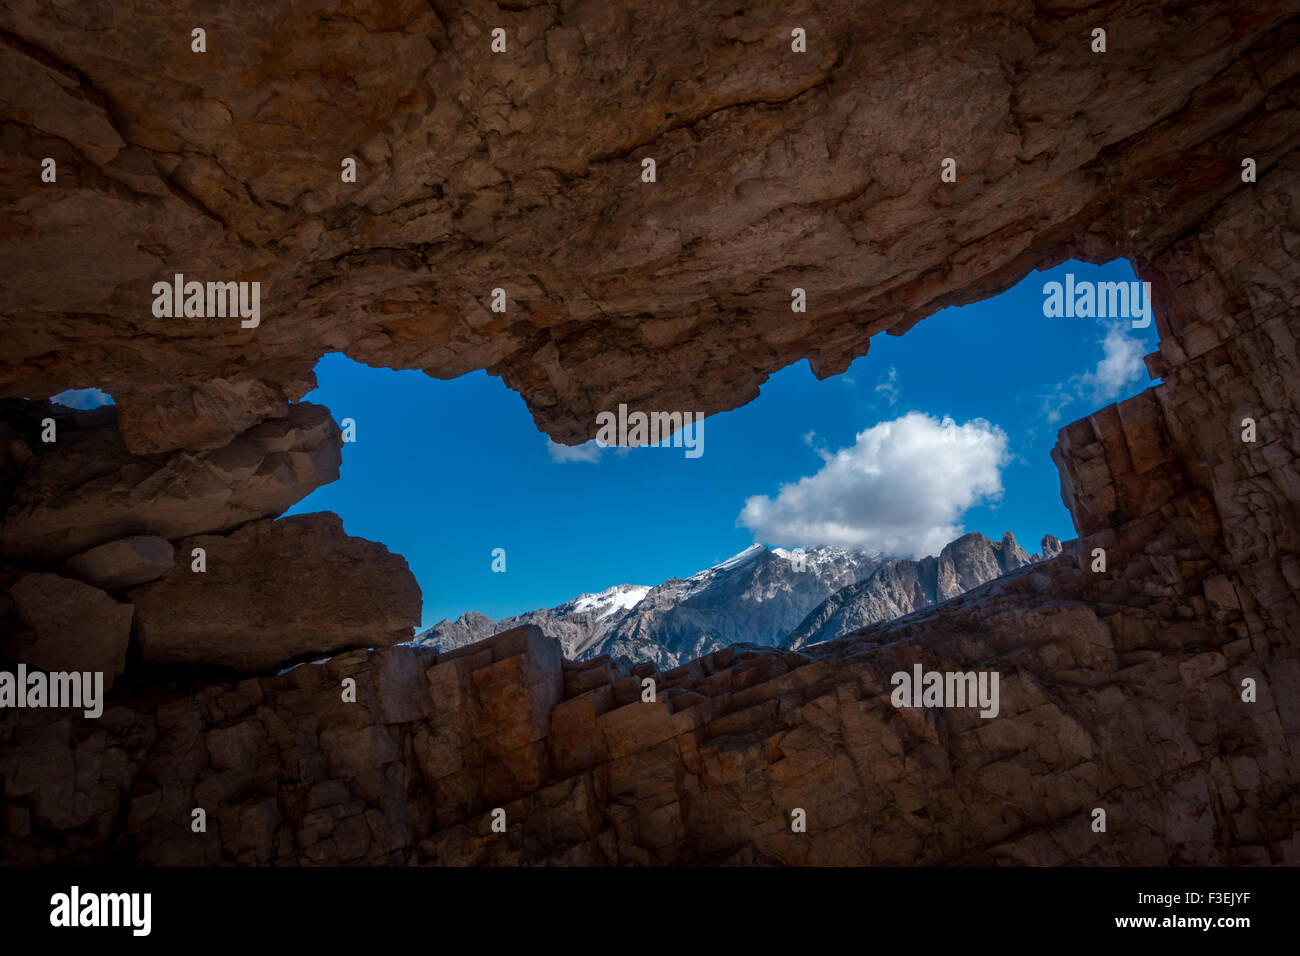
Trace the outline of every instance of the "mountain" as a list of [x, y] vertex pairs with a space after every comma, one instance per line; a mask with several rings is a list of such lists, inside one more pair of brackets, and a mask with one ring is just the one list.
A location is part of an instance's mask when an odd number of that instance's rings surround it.
[[920, 559], [891, 561], [881, 566], [868, 577], [833, 594], [809, 614], [789, 635], [782, 646], [797, 649], [831, 639], [872, 624], [899, 617], [966, 592], [1017, 568], [1054, 557], [1062, 551], [1061, 542], [1052, 535], [1045, 536], [1041, 542], [1042, 553], [1029, 556], [1019, 545], [1009, 531], [998, 544], [978, 533], [967, 534], [944, 547], [939, 555]]
[[496, 622], [477, 612], [467, 612], [455, 621], [444, 620], [416, 636], [414, 643], [452, 649], [524, 624], [534, 624], [559, 641], [567, 659], [584, 660], [604, 654], [654, 662], [659, 669], [666, 669], [740, 641], [777, 647], [810, 611], [842, 588], [865, 579], [883, 563], [879, 552], [828, 547], [791, 551], [755, 545], [719, 564], [684, 579], [674, 578], [655, 587], [620, 585], [596, 594], [586, 594], [553, 608], [532, 611]]
[[444, 620], [416, 636], [414, 643], [451, 650], [525, 624], [534, 624], [559, 641], [565, 657], [578, 662], [605, 654], [652, 662], [662, 671], [729, 645], [743, 642], [796, 649], [935, 604], [979, 586], [1007, 572], [1060, 553], [1062, 543], [1050, 534], [1042, 539], [1042, 554], [1028, 555], [1008, 531], [997, 544], [978, 532], [954, 540], [937, 555], [915, 560], [884, 561], [879, 552], [829, 547], [792, 551], [757, 544], [719, 564], [684, 579], [674, 578], [657, 586], [619, 585], [595, 594], [584, 594], [555, 608], [535, 610], [495, 621], [476, 611], [467, 612], [454, 621]]
[[823, 547], [803, 551], [803, 570], [798, 570], [800, 553], [755, 545], [727, 561], [685, 579], [673, 579], [649, 590], [644, 599], [610, 629], [591, 656], [604, 653], [671, 667], [728, 645], [745, 642], [777, 647], [806, 614], [833, 593], [870, 575], [883, 561], [879, 552]]

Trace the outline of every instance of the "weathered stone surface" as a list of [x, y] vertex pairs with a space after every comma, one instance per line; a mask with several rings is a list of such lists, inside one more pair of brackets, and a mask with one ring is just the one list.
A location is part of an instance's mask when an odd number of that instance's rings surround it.
[[[880, 330], [901, 332], [932, 311], [1006, 288], [1032, 268], [1066, 258], [1157, 253], [1242, 189], [1240, 158], [1254, 156], [1263, 177], [1297, 141], [1293, 10], [1286, 2], [1258, 3], [1246, 17], [1234, 0], [1201, 3], [1176, 15], [1114, 2], [1042, 11], [1010, 0], [900, 6], [865, 20], [854, 0], [678, 7], [653, 0], [504, 10], [483, 0], [448, 8], [407, 0], [340, 17], [333, 7], [266, 6], [213, 33], [208, 55], [190, 53], [189, 30], [207, 11], [191, 0], [114, 22], [111, 5], [98, 18], [50, 16], [28, 0], [4, 7], [8, 70], [3, 148], [14, 170], [0, 185], [7, 226], [0, 240], [0, 271], [27, 277], [0, 298], [0, 395], [47, 395], [76, 384], [106, 387], [123, 406], [130, 447], [141, 450], [214, 440], [241, 387], [261, 407], [305, 394], [316, 357], [336, 350], [373, 365], [423, 369], [443, 378], [486, 367], [522, 393], [540, 426], [563, 442], [594, 435], [596, 411], [618, 406], [721, 411], [753, 399], [767, 375], [807, 356], [818, 375], [842, 371]], [[244, 330], [238, 320], [154, 318], [151, 286], [179, 272], [198, 281], [263, 281], [262, 325]], [[220, 380], [220, 413], [150, 411], [159, 388], [191, 387], [203, 406]], [[1090, 51], [1091, 28], [1115, 22], [1106, 55]], [[509, 54], [489, 53], [491, 27], [507, 29]], [[510, 296], [506, 314], [488, 311], [488, 295], [499, 286]], [[808, 53], [790, 52], [791, 25], [808, 29]], [[39, 182], [43, 156], [59, 161], [58, 183]], [[808, 313], [790, 312], [792, 287], [807, 287]], [[941, 159], [957, 159], [958, 183], [939, 181]], [[640, 182], [642, 157], [657, 159], [657, 183]], [[341, 183], [340, 160], [357, 159], [357, 183]]]
[[109, 687], [124, 668], [131, 630], [133, 610], [129, 604], [120, 603], [102, 590], [73, 579], [53, 574], [34, 573], [24, 575], [7, 587], [7, 595], [13, 606], [8, 616], [0, 615], [0, 656], [18, 660], [45, 671], [103, 671], [105, 687]]
[[24, 466], [10, 505], [0, 522], [0, 555], [9, 560], [53, 563], [101, 543], [128, 535], [149, 534], [173, 540], [191, 534], [228, 530], [253, 519], [277, 516], [316, 487], [337, 479], [341, 460], [341, 435], [327, 409], [303, 402], [293, 406], [287, 416], [254, 426], [223, 447], [203, 452], [134, 456], [127, 450], [108, 408], [92, 427], [60, 427], [58, 441], [48, 445], [34, 438], [28, 443], [35, 452]]
[[137, 535], [101, 545], [70, 558], [62, 567], [65, 574], [98, 587], [110, 590], [140, 585], [155, 580], [167, 571], [175, 562], [175, 549], [166, 539], [148, 535]]
[[[201, 535], [179, 541], [180, 561], [160, 580], [129, 592], [144, 660], [157, 663], [209, 664], [249, 671], [262, 671], [307, 654], [323, 655], [357, 647], [387, 645], [409, 639], [420, 618], [421, 593], [404, 560], [378, 544], [346, 535], [337, 514], [317, 513], [249, 523], [227, 536]], [[206, 571], [193, 572], [190, 555], [197, 547], [205, 550]]]
[[[159, 702], [117, 701], [99, 728], [50, 714], [12, 713], [0, 717], [0, 779], [6, 804], [21, 821], [68, 832], [68, 844], [55, 846], [16, 830], [0, 835], [0, 848], [19, 862], [96, 859], [128, 839], [143, 863], [560, 864], [774, 863], [797, 864], [1079, 864], [1300, 862], [1294, 821], [1267, 808], [1285, 805], [1297, 775], [1287, 740], [1300, 732], [1300, 712], [1285, 703], [1300, 692], [1295, 654], [1260, 664], [1250, 646], [1206, 622], [1170, 626], [1157, 607], [1107, 603], [1074, 546], [1051, 562], [1029, 566], [928, 611], [802, 652], [735, 646], [655, 677], [661, 696], [657, 703], [612, 703], [618, 672], [604, 663], [560, 664], [556, 643], [526, 627], [447, 654], [411, 645], [345, 654], [277, 676], [209, 686]], [[1000, 674], [999, 715], [985, 720], [972, 710], [899, 710], [890, 705], [891, 674], [918, 664], [933, 670], [989, 670]], [[90, 779], [38, 775], [61, 755], [78, 766], [91, 754], [114, 773]], [[562, 672], [606, 678], [561, 700]], [[209, 810], [209, 833], [196, 837], [187, 829], [193, 798]], [[1239, 676], [1259, 680], [1259, 703], [1240, 701]], [[808, 833], [791, 833], [788, 813], [797, 806], [807, 813]], [[1105, 839], [1090, 829], [1095, 806], [1109, 810]], [[340, 701], [345, 676], [357, 680], [357, 703]], [[506, 813], [506, 834], [490, 829], [497, 808]]]
[[284, 395], [260, 381], [245, 379], [211, 379], [190, 387], [172, 385], [138, 386], [118, 400], [118, 423], [127, 447], [133, 454], [146, 455], [182, 448], [202, 450], [219, 448], [227, 444], [240, 433], [268, 419], [284, 417], [290, 409]]

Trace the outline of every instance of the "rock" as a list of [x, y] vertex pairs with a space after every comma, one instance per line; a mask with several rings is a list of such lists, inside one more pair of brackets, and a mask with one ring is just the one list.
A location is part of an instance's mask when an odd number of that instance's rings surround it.
[[498, 623], [477, 611], [463, 612], [455, 621], [445, 619], [438, 622], [430, 628], [416, 635], [415, 643], [441, 650], [450, 650], [485, 640], [502, 629], [509, 629], [508, 623], [505, 628], [499, 628]]
[[65, 562], [62, 570], [65, 574], [106, 590], [111, 590], [143, 584], [158, 578], [174, 564], [174, 548], [166, 539], [148, 535], [138, 535], [103, 544], [77, 555]]
[[278, 515], [312, 490], [337, 478], [341, 461], [341, 434], [326, 408], [302, 402], [292, 407], [287, 416], [254, 426], [223, 447], [199, 453], [179, 453], [139, 457], [130, 454], [112, 420], [112, 408], [91, 427], [61, 427], [55, 444], [35, 444], [36, 453], [24, 467], [10, 506], [0, 522], [0, 556], [12, 561], [53, 563], [97, 545], [126, 536], [147, 534], [173, 540], [192, 534], [224, 531], [255, 519]]
[[1030, 563], [1028, 556], [1020, 547], [1011, 533], [1007, 532], [1000, 543], [995, 543], [979, 533], [967, 534], [946, 545], [939, 553], [936, 570], [936, 594], [939, 600], [944, 600], [977, 587], [1007, 572]]
[[998, 557], [999, 567], [1004, 573], [1022, 567], [1031, 563], [1031, 557], [1018, 543], [1012, 533], [1009, 531], [1004, 534], [999, 546], [995, 545]]
[[245, 379], [212, 379], [191, 387], [164, 385], [130, 389], [119, 402], [118, 422], [127, 447], [133, 454], [146, 455], [178, 449], [207, 450], [225, 446], [240, 433], [268, 419], [283, 417], [290, 409], [283, 394], [260, 381]]
[[1049, 560], [1056, 557], [1062, 553], [1063, 549], [1063, 545], [1061, 540], [1052, 535], [1048, 534], [1043, 537], [1040, 545], [1041, 553], [1041, 560]]
[[124, 668], [130, 636], [133, 611], [131, 605], [118, 602], [102, 590], [73, 579], [54, 574], [35, 573], [24, 575], [7, 589], [22, 631], [4, 640], [4, 654], [46, 671], [103, 671], [105, 688], [109, 687]]
[[[1291, 791], [1284, 728], [1236, 709], [1228, 670], [1249, 657], [1249, 647], [1218, 654], [1174, 650], [1125, 659], [1126, 612], [1100, 617], [1077, 599], [1086, 591], [1084, 571], [1060, 561], [1039, 566], [1052, 580], [1051, 594], [1037, 595], [1027, 573], [1006, 579], [1000, 592], [985, 589], [799, 654], [753, 646], [729, 648], [656, 677], [660, 700], [613, 703], [614, 668], [562, 663], [557, 644], [527, 626], [442, 655], [414, 645], [353, 652], [274, 676], [208, 685], [176, 699], [115, 708], [101, 733], [63, 726], [47, 713], [17, 714], [0, 758], [5, 797], [20, 825], [0, 834], [0, 851], [18, 863], [109, 856], [126, 833], [140, 863], [543, 865], [707, 863], [727, 859], [774, 863], [925, 865], [949, 862], [1079, 864], [1297, 862], [1290, 820], [1277, 820], [1244, 802], [1250, 795], [1283, 806]], [[999, 672], [1001, 710], [993, 720], [959, 708], [936, 715], [893, 707], [890, 675], [919, 663], [930, 669]], [[1123, 841], [1088, 838], [1088, 808], [1119, 799]], [[1211, 793], [1234, 805], [1236, 822], [1263, 842], [1243, 848], [1222, 839]], [[1270, 701], [1300, 690], [1300, 667], [1271, 667], [1263, 688]], [[1219, 735], [1249, 728], [1262, 736], [1225, 768]], [[196, 798], [208, 811], [212, 841], [189, 840], [184, 823]], [[792, 839], [784, 814], [793, 805], [806, 809], [808, 833]], [[68, 767], [115, 766], [121, 776], [75, 779]], [[1217, 786], [1151, 787], [1150, 780], [1174, 774]], [[490, 830], [495, 809], [506, 811], [509, 839]], [[356, 680], [357, 704], [339, 701], [343, 679]], [[606, 678], [570, 688], [566, 672]]]
[[[1242, 18], [1235, 0], [1212, 0], [1177, 18], [1146, 7], [1124, 21], [1123, 33], [1143, 42], [1089, 52], [1090, 13], [1069, 3], [1058, 17], [1010, 0], [943, 10], [922, 4], [863, 39], [851, 4], [808, 10], [809, 52], [789, 54], [792, 7], [770, 0], [699, 18], [652, 0], [567, 7], [561, 15], [515, 3], [511, 54], [481, 66], [486, 37], [477, 13], [445, 17], [416, 0], [341, 19], [329, 8], [266, 5], [225, 32], [224, 61], [195, 59], [186, 44], [154, 42], [207, 11], [195, 0], [136, 17], [133, 33], [76, 28], [35, 0], [7, 3], [8, 69], [5, 154], [59, 160], [58, 202], [32, 202], [29, 185], [14, 180], [0, 193], [10, 224], [0, 243], [0, 273], [32, 277], [5, 297], [0, 335], [0, 395], [49, 395], [72, 385], [98, 384], [121, 402], [128, 446], [140, 452], [215, 441], [247, 409], [302, 395], [316, 357], [337, 350], [373, 366], [423, 369], [442, 378], [490, 367], [523, 396], [540, 427], [566, 443], [593, 437], [597, 412], [618, 407], [722, 411], [750, 401], [771, 373], [806, 358], [819, 377], [843, 371], [879, 331], [900, 331], [951, 303], [1000, 291], [1048, 260], [1157, 255], [1242, 185], [1238, 156], [1266, 156], [1265, 172], [1291, 144], [1286, 59], [1294, 43], [1285, 3]], [[263, 280], [264, 316], [255, 330], [234, 318], [155, 318], [150, 286], [179, 272], [198, 282]], [[940, 183], [934, 131], [962, 147], [956, 184]], [[270, 37], [312, 37], [295, 49], [295, 69], [276, 74]], [[358, 183], [322, 174], [322, 156], [358, 159]], [[811, 307], [792, 319], [788, 277], [807, 275]], [[639, 144], [649, 144], [661, 170], [654, 188], [641, 188]], [[491, 313], [485, 299], [494, 286], [508, 290], [509, 313]], [[357, 82], [332, 81], [340, 63], [365, 66]], [[275, 80], [275, 109], [247, 90]], [[141, 70], [195, 81], [160, 86]], [[93, 98], [67, 76], [94, 77]], [[915, 63], [945, 63], [919, 77]]]
[[[250, 522], [227, 536], [199, 535], [178, 541], [180, 560], [160, 580], [130, 591], [143, 660], [151, 663], [211, 665], [252, 672], [265, 671], [308, 655], [324, 656], [352, 648], [384, 646], [410, 639], [420, 618], [421, 593], [404, 560], [378, 544], [346, 535], [337, 514], [318, 513]], [[206, 572], [193, 572], [190, 556], [196, 547], [205, 550]]]

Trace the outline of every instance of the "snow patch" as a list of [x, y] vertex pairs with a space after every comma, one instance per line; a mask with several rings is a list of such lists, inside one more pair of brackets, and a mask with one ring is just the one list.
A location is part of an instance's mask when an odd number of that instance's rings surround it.
[[585, 594], [571, 602], [570, 611], [574, 613], [585, 613], [605, 609], [598, 619], [603, 619], [619, 611], [634, 608], [652, 589], [646, 586], [619, 585], [595, 594]]
[[719, 564], [691, 576], [697, 578], [715, 571], [733, 570], [750, 562], [767, 550], [766, 546], [761, 544], [755, 544]]

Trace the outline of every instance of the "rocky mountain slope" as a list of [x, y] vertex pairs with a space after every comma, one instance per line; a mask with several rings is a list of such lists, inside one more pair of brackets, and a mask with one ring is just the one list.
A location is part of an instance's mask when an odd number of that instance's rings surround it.
[[684, 579], [675, 578], [655, 587], [620, 585], [596, 594], [586, 594], [553, 608], [537, 610], [495, 621], [476, 611], [467, 612], [454, 621], [444, 620], [419, 634], [414, 643], [452, 650], [523, 625], [534, 625], [559, 642], [565, 657], [578, 662], [602, 655], [649, 662], [666, 669], [736, 643], [800, 648], [875, 622], [889, 620], [953, 597], [1024, 565], [1060, 553], [1061, 543], [1050, 535], [1043, 538], [1043, 555], [1027, 555], [1008, 531], [999, 544], [978, 533], [967, 534], [946, 546], [938, 557], [883, 562], [879, 552], [829, 547], [793, 551], [756, 544], [722, 563]]
[[998, 543], [978, 533], [967, 534], [944, 547], [938, 556], [887, 562], [866, 579], [836, 592], [814, 610], [790, 634], [782, 646], [798, 649], [837, 637], [868, 625], [894, 619], [959, 595], [1020, 567], [1057, 556], [1061, 551], [1061, 541], [1050, 534], [1042, 539], [1041, 554], [1028, 555], [1008, 531]]
[[745, 642], [776, 647], [813, 607], [843, 587], [861, 581], [881, 565], [882, 555], [873, 551], [827, 547], [795, 552], [755, 545], [719, 564], [684, 579], [673, 578], [655, 587], [620, 585], [596, 594], [586, 594], [553, 608], [532, 611], [496, 622], [477, 612], [467, 612], [455, 621], [444, 620], [418, 635], [415, 643], [451, 650], [522, 625], [535, 625], [559, 642], [566, 659], [587, 660], [603, 654], [653, 662], [657, 667], [671, 667], [730, 644]]

